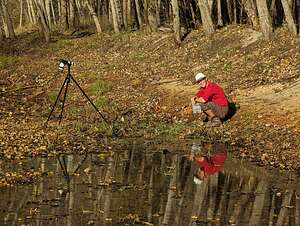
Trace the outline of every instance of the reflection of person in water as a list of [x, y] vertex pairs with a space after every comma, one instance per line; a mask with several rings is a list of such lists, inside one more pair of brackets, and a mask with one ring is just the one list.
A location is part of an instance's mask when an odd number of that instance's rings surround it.
[[197, 154], [193, 156], [191, 156], [192, 158], [199, 167], [196, 174], [194, 178], [194, 182], [197, 184], [200, 184], [204, 178], [205, 178], [220, 171], [222, 168], [224, 164], [227, 157], [226, 151], [218, 145], [215, 151], [215, 153], [210, 156], [205, 156]]

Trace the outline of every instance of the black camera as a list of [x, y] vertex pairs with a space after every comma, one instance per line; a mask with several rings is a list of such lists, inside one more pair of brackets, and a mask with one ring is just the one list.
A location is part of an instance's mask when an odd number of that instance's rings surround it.
[[59, 63], [60, 61], [59, 66], [59, 70], [62, 71], [64, 70], [64, 66], [66, 65], [70, 66], [74, 64], [72, 61], [64, 60], [65, 59], [60, 59]]

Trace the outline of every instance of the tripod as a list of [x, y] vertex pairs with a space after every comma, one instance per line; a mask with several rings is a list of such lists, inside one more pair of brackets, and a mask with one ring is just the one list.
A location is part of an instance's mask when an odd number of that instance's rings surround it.
[[100, 115], [104, 122], [108, 124], [108, 123], [104, 116], [103, 115], [94, 104], [90, 99], [71, 74], [70, 69], [71, 71], [71, 67], [73, 64], [73, 62], [71, 61], [61, 59], [60, 62], [59, 66], [59, 70], [63, 71], [64, 67], [64, 65], [67, 65], [68, 69], [68, 71], [62, 86], [57, 97], [49, 115], [47, 119], [46, 123], [50, 120], [52, 113], [53, 113], [60, 96], [61, 96], [62, 93], [65, 86], [64, 94], [63, 95], [62, 106], [59, 118], [60, 119], [59, 124], [60, 124], [62, 120], [65, 102], [67, 95], [68, 88], [71, 81], [72, 80], [82, 93], [87, 99], [94, 108], [98, 113]]

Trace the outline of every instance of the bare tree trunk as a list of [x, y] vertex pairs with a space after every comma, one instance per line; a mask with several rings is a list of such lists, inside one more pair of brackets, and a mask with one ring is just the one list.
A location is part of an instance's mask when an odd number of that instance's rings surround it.
[[[56, 17], [53, 4], [53, 0], [50, 0], [49, 5], [50, 3], [50, 10], [52, 14], [53, 25], [54, 23], [56, 26]], [[51, 19], [51, 15], [50, 13], [50, 17]]]
[[60, 11], [61, 15], [60, 20], [60, 24], [63, 31], [65, 31], [69, 29], [68, 11], [68, 7], [67, 0], [60, 0]]
[[287, 0], [281, 0], [282, 5], [284, 10], [285, 18], [289, 29], [291, 33], [295, 36], [297, 35], [297, 28], [295, 22], [293, 18], [292, 11], [292, 6], [290, 5], [289, 4]]
[[222, 27], [224, 25], [223, 22], [222, 15], [221, 0], [217, 0], [217, 7], [218, 15], [218, 19], [217, 23], [219, 27]]
[[254, 0], [242, 0], [242, 3], [245, 10], [250, 20], [252, 25], [254, 28], [258, 28], [258, 24], [259, 25], [257, 16], [256, 9], [255, 5]]
[[[3, 40], [4, 38], [4, 34], [2, 30], [1, 24], [1, 20], [0, 22], [0, 40]], [[0, 17], [1, 19], [1, 14]]]
[[240, 196], [238, 201], [235, 206], [229, 221], [232, 225], [234, 223], [238, 225], [239, 223], [239, 219], [243, 219], [242, 218], [240, 215], [241, 211], [242, 213], [242, 208], [244, 208], [246, 204], [249, 200], [249, 195], [252, 191], [254, 187], [255, 183], [255, 178], [251, 176], [249, 180], [244, 184], [241, 196]]
[[259, 222], [262, 214], [266, 196], [267, 188], [267, 186], [266, 181], [263, 180], [259, 182], [256, 191], [256, 195], [255, 200], [253, 205], [252, 214], [249, 221], [249, 225], [259, 225]]
[[196, 26], [196, 20], [195, 13], [193, 8], [192, 3], [189, 3], [189, 5], [190, 9], [193, 22], [194, 26]]
[[290, 204], [292, 199], [292, 197], [294, 192], [293, 191], [287, 190], [285, 193], [282, 203], [281, 209], [278, 216], [276, 224], [276, 226], [279, 226], [284, 225], [284, 220], [288, 210], [286, 207], [291, 205]]
[[114, 30], [117, 33], [121, 32], [120, 31], [118, 21], [117, 8], [116, 10], [115, 0], [110, 0], [110, 3], [112, 15], [112, 19]]
[[270, 39], [272, 32], [272, 24], [271, 22], [269, 13], [267, 5], [266, 0], [256, 0], [257, 4], [258, 14], [259, 16], [261, 29], [265, 38], [268, 39]]
[[155, 0], [156, 12], [156, 16], [157, 26], [160, 26], [161, 23], [160, 18], [160, 14], [161, 4], [161, 0]]
[[198, 4], [200, 9], [202, 22], [205, 34], [208, 35], [209, 35], [213, 34], [215, 30], [214, 27], [210, 12], [209, 7], [206, 0], [198, 0]]
[[273, 221], [275, 209], [275, 202], [276, 196], [275, 191], [272, 195], [270, 210], [269, 215], [269, 225], [267, 226], [273, 226]]
[[234, 16], [234, 24], [237, 24], [238, 20], [237, 13], [238, 8], [237, 7], [237, 0], [233, 0], [233, 4]]
[[156, 14], [157, 15], [156, 11], [157, 9], [156, 4], [156, 0], [150, 0], [148, 8], [148, 19], [150, 27], [152, 31], [157, 31], [158, 25], [157, 18]]
[[45, 0], [45, 9], [44, 9], [45, 11], [48, 24], [48, 25], [50, 29], [52, 24], [51, 13], [50, 0]]
[[173, 26], [174, 36], [176, 44], [180, 44], [181, 43], [181, 39], [180, 22], [179, 12], [178, 1], [176, 0], [172, 0], [173, 17]]
[[114, 0], [115, 2], [115, 4], [117, 16], [119, 27], [120, 30], [124, 30], [124, 20], [123, 16], [122, 5], [121, 0]]
[[166, 206], [162, 224], [165, 225], [170, 225], [171, 215], [172, 211], [174, 207], [175, 197], [176, 194], [174, 190], [176, 190], [176, 180], [177, 170], [178, 170], [176, 166], [177, 165], [178, 157], [179, 156], [175, 155], [172, 158], [172, 169], [174, 169], [171, 176], [170, 181], [168, 192], [168, 196]]
[[128, 28], [128, 16], [129, 18], [128, 13], [128, 8], [127, 4], [130, 4], [130, 0], [129, 1], [127, 0], [121, 0], [122, 4], [122, 8], [123, 12], [122, 10], [123, 17], [124, 29], [127, 30]]
[[136, 11], [138, 22], [138, 27], [141, 27], [143, 25], [143, 21], [142, 19], [139, 0], [135, 0], [135, 5]]
[[32, 15], [30, 5], [29, 0], [26, 0], [27, 6], [27, 13], [29, 21], [31, 24], [34, 24]]
[[95, 11], [94, 10], [91, 6], [87, 0], [86, 4], [91, 15], [93, 19], [96, 26], [97, 33], [101, 33], [102, 31], [100, 23]]
[[227, 8], [229, 20], [229, 23], [232, 23], [233, 21], [233, 9], [232, 0], [227, 0]]
[[76, 30], [79, 29], [80, 24], [79, 17], [78, 8], [75, 0], [70, 0], [70, 12], [71, 18], [70, 16], [71, 27]]
[[20, 0], [20, 16], [19, 23], [19, 27], [22, 28], [23, 24], [23, 0]]
[[13, 26], [13, 23], [7, 8], [7, 4], [6, 0], [2, 0], [0, 7], [2, 8], [1, 13], [3, 17], [3, 23], [5, 28], [5, 32], [6, 38], [16, 38]]
[[213, 12], [213, 8], [214, 0], [206, 0], [208, 4], [210, 14], [211, 16]]
[[209, 190], [209, 203], [207, 213], [207, 218], [208, 220], [212, 220], [214, 216], [215, 210], [215, 205], [217, 202], [217, 198], [218, 180], [219, 174], [217, 173], [215, 174], [210, 176]]
[[42, 31], [44, 35], [45, 39], [47, 43], [50, 42], [50, 30], [49, 26], [47, 22], [46, 16], [46, 12], [42, 9], [44, 9], [42, 5], [41, 4], [41, 0], [36, 0], [36, 4], [39, 17], [39, 23]]
[[[74, 179], [76, 178], [72, 177], [68, 182], [69, 191], [68, 196], [68, 209], [67, 222], [67, 226], [70, 226], [74, 225], [72, 223], [73, 214], [74, 210], [73, 211], [75, 199], [75, 194], [74, 189], [75, 191], [75, 186]], [[67, 155], [67, 170], [69, 175], [71, 175], [74, 170], [74, 157], [73, 155], [69, 155], [68, 157]], [[70, 179], [70, 176], [69, 177]]]

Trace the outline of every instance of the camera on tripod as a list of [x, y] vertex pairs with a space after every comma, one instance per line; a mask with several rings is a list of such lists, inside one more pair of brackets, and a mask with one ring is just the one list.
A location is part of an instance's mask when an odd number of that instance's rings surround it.
[[[47, 123], [49, 121], [52, 114], [61, 95], [63, 96], [62, 103], [61, 112], [59, 117], [60, 119], [59, 123], [60, 123], [62, 119], [65, 102], [67, 95], [68, 87], [71, 81], [73, 81], [78, 88], [91, 104], [98, 113], [107, 124], [108, 124], [108, 122], [104, 117], [102, 114], [91, 100], [80, 86], [75, 79], [71, 74], [71, 65], [75, 64], [72, 61], [68, 60], [60, 59], [59, 62], [59, 71], [63, 71], [66, 64], [68, 68], [68, 70], [65, 79], [53, 106], [49, 115], [47, 119]], [[64, 89], [64, 93], [63, 91]]]
[[59, 65], [59, 71], [63, 71], [64, 70], [64, 66], [67, 65], [69, 67], [74, 64], [72, 61], [64, 60], [65, 59], [60, 59], [59, 62], [60, 62]]

